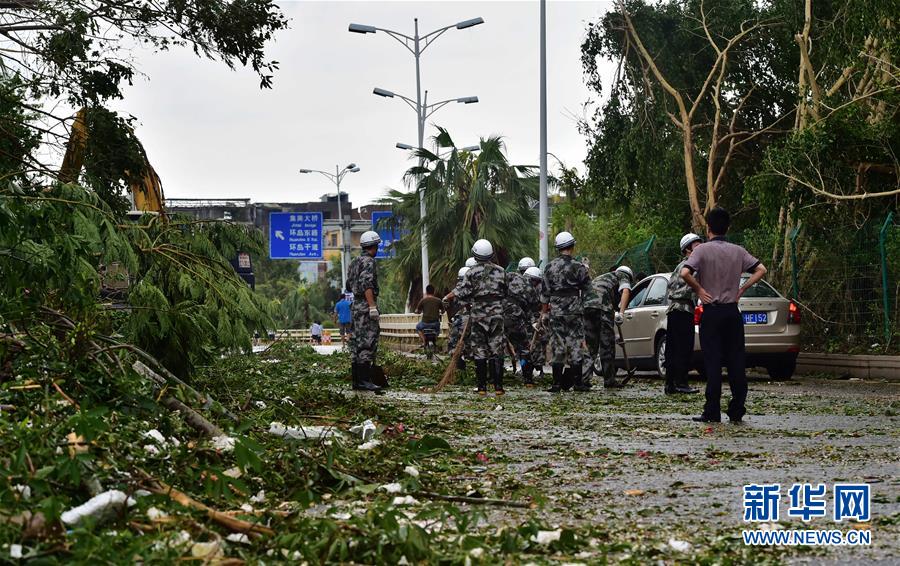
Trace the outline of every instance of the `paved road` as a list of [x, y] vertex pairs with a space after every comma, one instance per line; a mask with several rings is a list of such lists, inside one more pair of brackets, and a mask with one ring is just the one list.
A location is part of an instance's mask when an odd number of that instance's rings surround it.
[[[622, 391], [556, 395], [515, 387], [504, 398], [477, 398], [468, 387], [454, 387], [436, 396], [404, 390], [391, 391], [384, 400], [440, 421], [451, 419], [467, 432], [451, 441], [465, 451], [485, 453], [488, 463], [457, 479], [460, 489], [475, 489], [489, 496], [542, 499], [544, 519], [560, 525], [599, 524], [625, 543], [619, 559], [625, 558], [631, 545], [656, 545], [669, 551], [670, 540], [689, 542], [692, 546], [685, 558], [715, 557], [723, 549], [751, 561], [769, 553], [775, 561], [858, 564], [868, 562], [897, 563], [900, 550], [900, 383], [799, 379], [788, 382], [767, 382], [759, 379], [751, 383], [746, 424], [704, 425], [689, 420], [701, 410], [702, 396], [663, 397], [659, 380], [640, 379]], [[827, 483], [830, 489], [835, 482], [865, 482], [872, 485], [873, 522], [856, 527], [871, 529], [873, 542], [871, 548], [789, 549], [765, 551], [743, 547], [739, 538], [742, 527], [742, 485], [753, 483], [780, 483], [783, 487], [782, 522], [769, 528], [836, 528], [830, 517], [804, 525], [796, 520], [786, 520], [787, 488], [795, 482]], [[516, 521], [516, 513], [498, 509], [489, 518], [499, 523]]]

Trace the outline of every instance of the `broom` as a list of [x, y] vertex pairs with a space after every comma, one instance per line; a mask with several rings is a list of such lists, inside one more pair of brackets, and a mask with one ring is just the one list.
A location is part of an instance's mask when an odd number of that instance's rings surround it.
[[471, 320], [471, 314], [467, 319], [460, 336], [460, 338], [453, 352], [448, 365], [438, 383], [428, 391], [434, 393], [441, 391], [445, 387], [450, 384], [455, 380], [457, 364], [462, 355], [463, 349], [468, 332]]

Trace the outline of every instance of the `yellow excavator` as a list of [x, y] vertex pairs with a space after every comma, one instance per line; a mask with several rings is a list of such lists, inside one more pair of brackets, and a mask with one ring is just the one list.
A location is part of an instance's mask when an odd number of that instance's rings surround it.
[[[129, 187], [129, 193], [132, 206], [129, 216], [139, 216], [144, 213], [159, 214], [164, 214], [164, 195], [160, 179], [156, 172], [147, 160], [146, 153], [141, 146], [141, 151], [144, 157], [144, 173], [141, 178], [133, 181]], [[83, 107], [76, 114], [71, 133], [60, 170], [59, 178], [63, 183], [77, 181], [83, 165], [85, 151], [89, 134], [86, 118], [87, 110]]]
[[[141, 145], [140, 149], [144, 160], [143, 167], [144, 175], [130, 183], [128, 190], [132, 209], [126, 214], [129, 219], [134, 220], [146, 214], [158, 215], [166, 221], [165, 200], [160, 178], [148, 160], [145, 151]], [[77, 182], [82, 168], [89, 134], [86, 116], [87, 110], [83, 107], [76, 114], [58, 178], [63, 182]], [[118, 264], [111, 264], [103, 268], [102, 293], [109, 296], [115, 296], [125, 291], [129, 284], [129, 276], [124, 267]], [[237, 273], [251, 288], [255, 289], [255, 281], [250, 254], [240, 251], [230, 262]]]

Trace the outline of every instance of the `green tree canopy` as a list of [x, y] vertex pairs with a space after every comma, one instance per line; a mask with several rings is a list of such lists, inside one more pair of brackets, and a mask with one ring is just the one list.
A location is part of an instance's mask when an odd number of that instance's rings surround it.
[[[414, 156], [422, 160], [422, 166], [410, 167], [405, 176], [408, 184], [424, 193], [427, 213], [424, 224], [420, 218], [418, 192], [392, 191], [386, 202], [392, 204], [396, 214], [411, 231], [395, 245], [396, 258], [392, 260], [401, 273], [406, 286], [420, 280], [420, 235], [424, 225], [427, 231], [432, 282], [436, 288], [448, 290], [455, 284], [457, 272], [471, 254], [471, 248], [476, 239], [485, 238], [493, 243], [497, 262], [503, 266], [515, 259], [536, 253], [536, 224], [537, 180], [532, 166], [511, 165], [508, 161], [501, 137], [482, 138], [479, 153], [458, 150], [448, 132], [441, 128], [434, 138], [436, 153], [424, 149], [414, 152]], [[450, 150], [446, 156], [441, 156], [442, 150]]]

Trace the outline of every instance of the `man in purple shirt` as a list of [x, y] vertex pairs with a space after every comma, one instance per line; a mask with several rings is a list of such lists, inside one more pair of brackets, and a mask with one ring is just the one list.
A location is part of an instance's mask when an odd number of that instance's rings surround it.
[[[721, 385], [723, 364], [727, 369], [732, 397], [727, 412], [732, 423], [740, 422], [746, 412], [745, 403], [748, 389], [745, 367], [744, 325], [738, 302], [743, 293], [759, 281], [767, 271], [761, 262], [740, 246], [727, 242], [725, 237], [730, 224], [730, 216], [725, 209], [717, 207], [709, 211], [706, 216], [708, 241], [696, 247], [680, 272], [685, 281], [697, 294], [703, 305], [703, 312], [700, 324], [700, 341], [707, 376], [706, 401], [703, 413], [692, 420], [700, 422], [721, 422]], [[743, 286], [740, 285], [741, 275], [746, 272], [751, 274]]]

